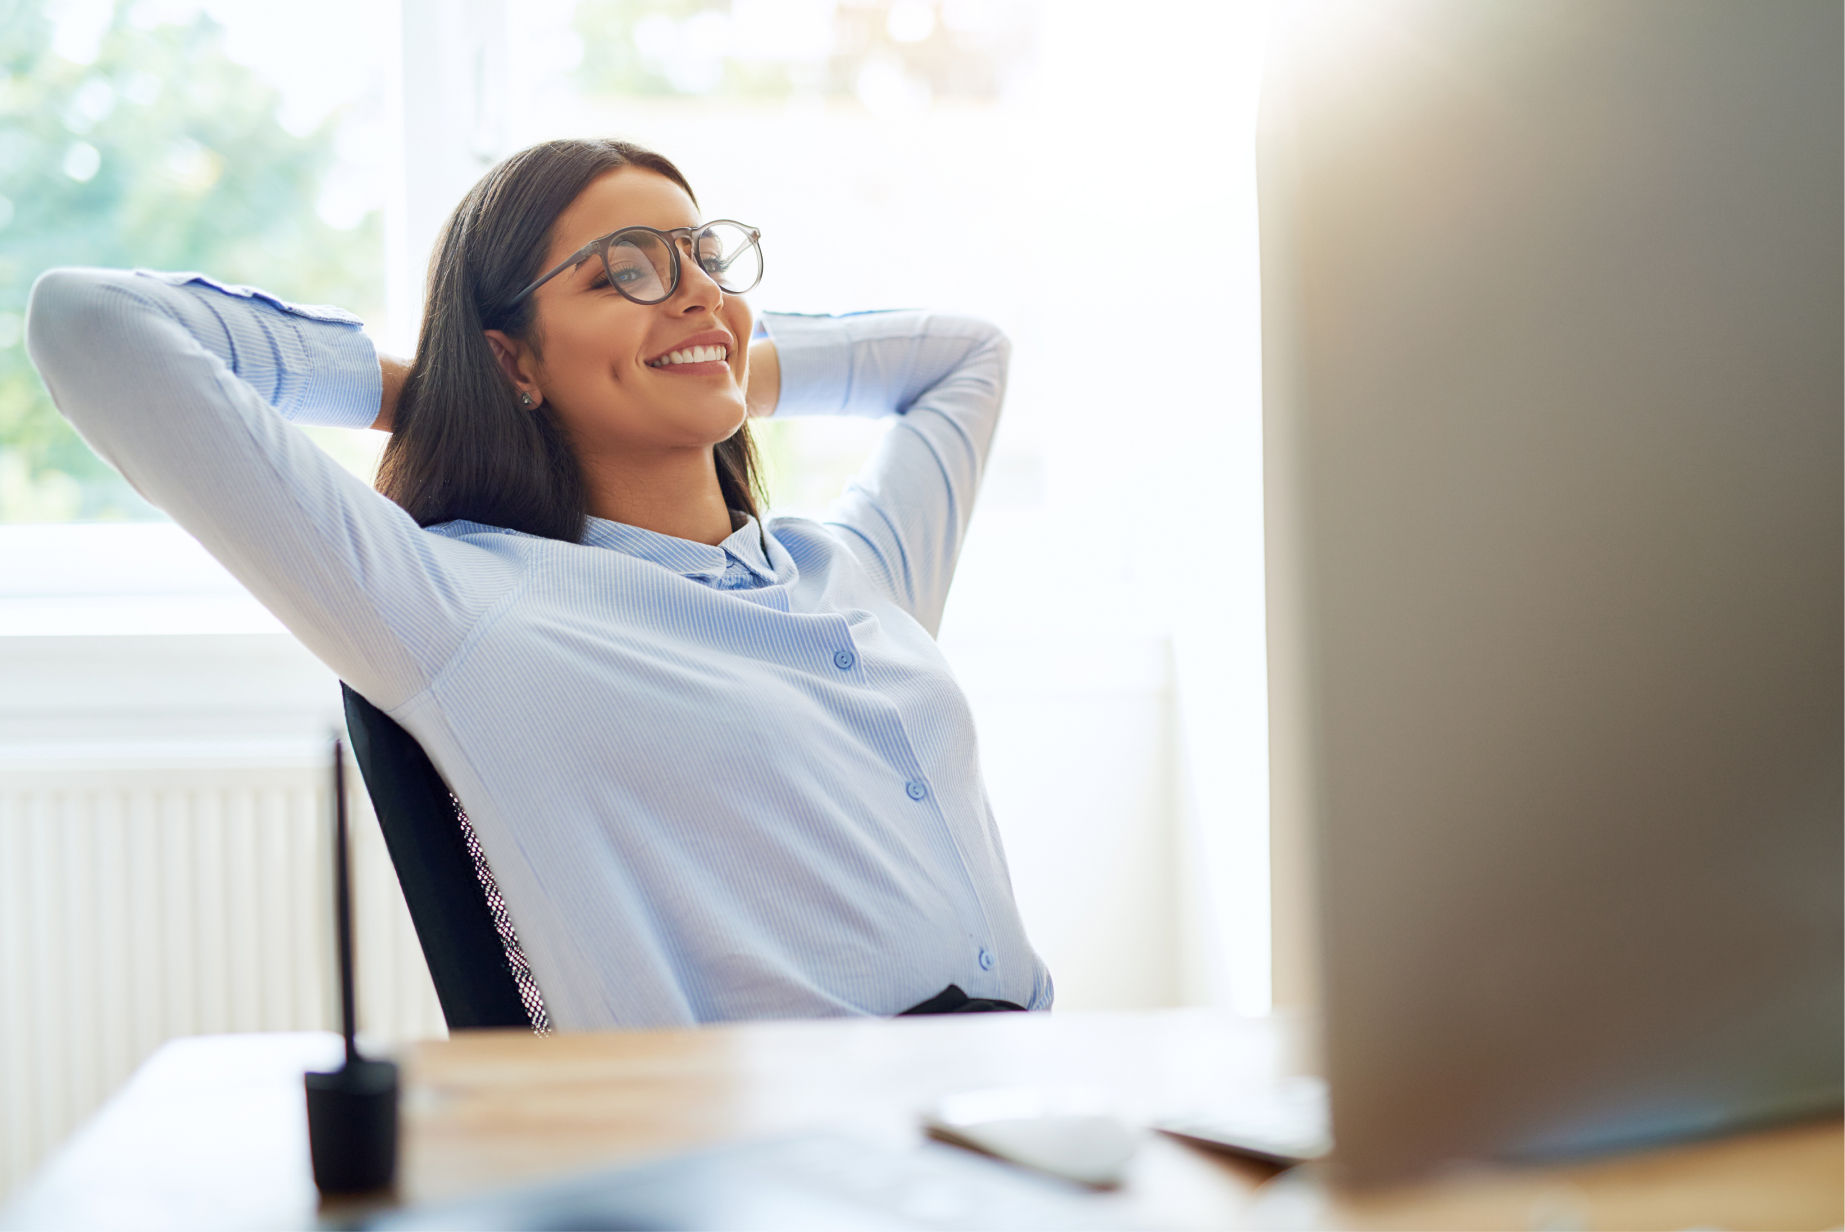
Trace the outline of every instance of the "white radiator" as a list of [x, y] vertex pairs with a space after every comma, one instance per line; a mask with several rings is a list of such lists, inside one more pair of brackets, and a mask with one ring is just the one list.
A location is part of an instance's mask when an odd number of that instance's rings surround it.
[[[323, 750], [296, 745], [85, 747], [0, 751], [0, 1201], [159, 1044], [174, 1035], [335, 1027], [338, 1019], [331, 922], [329, 769]], [[350, 767], [361, 1029], [381, 1042], [443, 1035], [443, 1019], [382, 840], [356, 771]]]

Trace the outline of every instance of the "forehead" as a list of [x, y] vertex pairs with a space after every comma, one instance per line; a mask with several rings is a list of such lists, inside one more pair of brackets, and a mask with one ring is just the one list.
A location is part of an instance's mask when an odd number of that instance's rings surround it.
[[695, 225], [699, 220], [696, 208], [684, 190], [667, 178], [647, 169], [630, 166], [611, 171], [592, 181], [564, 211], [554, 224], [547, 262], [561, 261], [592, 240], [626, 226], [643, 225], [664, 230]]

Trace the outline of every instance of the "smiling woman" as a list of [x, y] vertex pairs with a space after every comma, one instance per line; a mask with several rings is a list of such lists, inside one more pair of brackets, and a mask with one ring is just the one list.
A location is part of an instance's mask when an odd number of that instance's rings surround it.
[[[686, 228], [698, 220], [691, 188], [671, 161], [625, 142], [579, 140], [546, 142], [507, 159], [480, 181], [455, 210], [439, 238], [418, 355], [394, 404], [387, 393], [377, 425], [394, 431], [380, 470], [379, 487], [424, 526], [463, 518], [552, 538], [578, 540], [589, 513], [715, 544], [731, 532], [728, 509], [758, 514], [756, 466], [745, 422], [752, 315], [745, 300], [725, 293], [692, 261], [670, 263], [691, 270], [650, 309], [610, 284], [608, 261], [585, 255], [587, 242], [625, 227]], [[662, 370], [654, 362], [687, 345], [723, 347], [727, 359]]]
[[[533, 147], [491, 170], [454, 212], [438, 246], [418, 354], [408, 368], [379, 358], [355, 317], [191, 275], [54, 269], [34, 288], [28, 342], [55, 400], [100, 452], [210, 550], [326, 664], [419, 741], [465, 810], [553, 1022], [560, 1030], [668, 1026], [734, 1019], [1050, 1007], [1051, 979], [1025, 935], [984, 785], [967, 701], [934, 640], [1004, 396], [1009, 343], [986, 321], [935, 312], [868, 313], [839, 318], [766, 314], [761, 327], [737, 290], [747, 278], [742, 241], [716, 249], [684, 177], [664, 158], [623, 142], [572, 140]], [[897, 416], [896, 426], [824, 520], [757, 516], [746, 422], [769, 413]], [[378, 493], [367, 490], [287, 422], [394, 428]], [[618, 278], [609, 240], [638, 228], [675, 246], [649, 265], [658, 288]]]

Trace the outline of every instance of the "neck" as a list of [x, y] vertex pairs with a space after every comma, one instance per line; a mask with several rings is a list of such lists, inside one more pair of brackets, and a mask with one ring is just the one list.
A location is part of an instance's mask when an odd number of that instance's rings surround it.
[[732, 533], [730, 514], [718, 482], [712, 448], [706, 447], [640, 460], [629, 457], [586, 456], [581, 459], [589, 489], [589, 512], [594, 516], [709, 545], [717, 545]]

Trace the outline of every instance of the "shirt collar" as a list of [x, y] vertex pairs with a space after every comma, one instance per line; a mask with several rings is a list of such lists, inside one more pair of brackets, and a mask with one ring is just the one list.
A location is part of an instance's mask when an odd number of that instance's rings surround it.
[[717, 546], [704, 544], [589, 515], [582, 544], [610, 549], [650, 562], [687, 577], [715, 584], [735, 561], [765, 584], [778, 582], [778, 570], [763, 550], [762, 533], [755, 518], [739, 514], [743, 524]]

